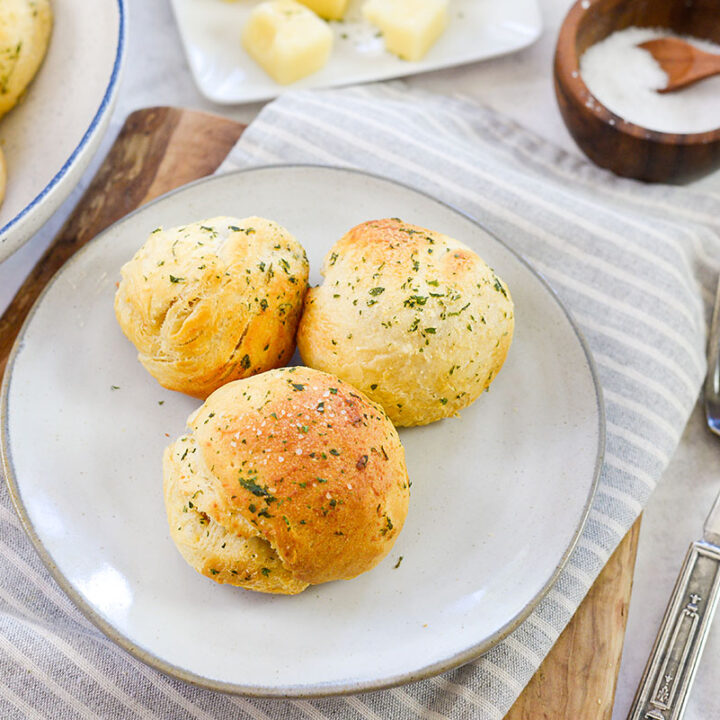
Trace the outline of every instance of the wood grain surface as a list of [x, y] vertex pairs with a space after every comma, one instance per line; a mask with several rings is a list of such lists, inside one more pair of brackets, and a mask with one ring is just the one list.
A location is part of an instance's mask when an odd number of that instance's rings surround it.
[[617, 678], [624, 640], [640, 526], [639, 518], [616, 550], [569, 624], [526, 688], [506, 716], [505, 720], [608, 720], [612, 714]]
[[[231, 120], [198, 112], [166, 108], [150, 108], [130, 115], [98, 173], [60, 233], [25, 281], [0, 321], [0, 375], [4, 368], [12, 345], [29, 310], [51, 277], [71, 255], [109, 225], [144, 203], [183, 184], [210, 174], [219, 166], [243, 131], [243, 126]], [[506, 720], [591, 720], [610, 717], [625, 628], [639, 527], [639, 520], [611, 559], [572, 621], [529, 685], [508, 714]]]

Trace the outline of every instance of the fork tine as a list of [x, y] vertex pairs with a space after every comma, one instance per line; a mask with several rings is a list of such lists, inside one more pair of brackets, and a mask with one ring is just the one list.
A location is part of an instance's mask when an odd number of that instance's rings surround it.
[[707, 353], [708, 367], [704, 388], [704, 398], [707, 421], [709, 429], [720, 436], [720, 369], [719, 365], [720, 355], [720, 280], [719, 278], [716, 294], [708, 342], [708, 349]]

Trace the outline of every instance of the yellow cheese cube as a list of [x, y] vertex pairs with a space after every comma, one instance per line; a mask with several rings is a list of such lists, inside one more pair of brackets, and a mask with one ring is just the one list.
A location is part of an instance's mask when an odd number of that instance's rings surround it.
[[369, 0], [363, 7], [363, 13], [366, 19], [378, 27], [384, 36], [387, 50], [403, 59], [414, 61], [421, 59], [444, 31], [447, 23], [447, 12], [448, 0]]
[[341, 20], [346, 12], [350, 0], [298, 0], [321, 17], [330, 20]]
[[294, 0], [271, 0], [259, 4], [253, 10], [242, 34], [243, 45], [252, 58], [278, 83], [287, 84], [294, 82], [322, 68], [326, 63], [332, 50], [333, 34], [328, 25], [307, 8]]

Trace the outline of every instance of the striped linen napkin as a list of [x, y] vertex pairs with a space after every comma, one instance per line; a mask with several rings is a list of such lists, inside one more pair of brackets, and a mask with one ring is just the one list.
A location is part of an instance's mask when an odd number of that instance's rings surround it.
[[282, 162], [313, 162], [358, 167], [402, 181], [469, 213], [529, 260], [553, 286], [580, 325], [593, 351], [603, 388], [607, 417], [607, 453], [597, 496], [580, 542], [555, 586], [522, 626], [479, 660], [436, 678], [386, 691], [351, 697], [308, 701], [250, 700], [195, 688], [146, 667], [101, 635], [72, 605], [41, 565], [13, 512], [3, 483], [0, 495], [0, 718], [250, 718], [254, 720], [427, 718], [453, 720], [502, 718], [545, 657], [611, 554], [642, 509], [673, 452], [696, 399], [704, 373], [705, 316], [720, 265], [720, 196], [676, 187], [642, 185], [610, 175], [546, 143], [498, 114], [462, 99], [420, 94], [388, 85], [321, 92], [293, 92], [266, 107], [235, 148], [222, 170]]

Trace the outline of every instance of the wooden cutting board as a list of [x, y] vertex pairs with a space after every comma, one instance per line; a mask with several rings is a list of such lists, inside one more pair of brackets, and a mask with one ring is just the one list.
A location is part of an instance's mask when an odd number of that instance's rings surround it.
[[[210, 174], [220, 165], [244, 130], [244, 126], [228, 119], [193, 111], [170, 108], [152, 108], [138, 111], [129, 116], [108, 155], [89, 188], [52, 244], [30, 274], [0, 320], [0, 374], [4, 370], [11, 347], [32, 305], [49, 280], [71, 255], [109, 225], [141, 205], [174, 188]], [[590, 720], [610, 718], [624, 635], [639, 529], [638, 521], [613, 556], [568, 627], [507, 716], [505, 720]]]

